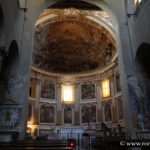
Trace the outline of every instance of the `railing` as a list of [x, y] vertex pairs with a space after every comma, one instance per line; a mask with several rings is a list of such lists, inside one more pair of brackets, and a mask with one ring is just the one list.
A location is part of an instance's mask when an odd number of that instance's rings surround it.
[[[50, 133], [42, 137], [43, 136], [36, 138], [39, 140], [43, 138], [43, 139], [47, 139], [50, 143], [60, 143], [58, 142], [67, 143], [71, 139], [76, 141], [76, 150], [93, 150], [97, 147], [99, 147], [99, 143], [104, 143], [110, 141], [114, 141], [114, 142], [127, 139], [125, 133], [117, 133], [103, 132], [99, 132], [97, 133], [81, 133], [83, 134], [77, 133]], [[106, 145], [107, 147], [107, 144]]]
[[137, 131], [136, 134], [137, 139], [146, 140], [146, 139], [150, 139], [150, 130], [140, 130], [142, 131]]

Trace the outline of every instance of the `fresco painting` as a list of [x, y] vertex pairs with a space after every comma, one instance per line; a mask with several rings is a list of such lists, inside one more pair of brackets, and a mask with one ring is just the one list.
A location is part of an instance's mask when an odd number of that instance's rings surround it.
[[5, 104], [19, 103], [24, 97], [24, 91], [23, 93], [26, 84], [27, 78], [26, 76], [17, 76], [13, 75], [11, 76], [5, 77], [4, 79], [0, 81], [0, 94], [1, 100], [0, 98], [0, 103]]
[[43, 123], [54, 123], [55, 121], [55, 107], [52, 105], [42, 104], [40, 108], [40, 122]]
[[64, 123], [67, 124], [72, 124], [72, 108], [70, 107], [65, 107], [64, 110]]
[[7, 130], [20, 130], [21, 126], [21, 107], [15, 106], [16, 107], [12, 106], [8, 106], [10, 107], [5, 106], [1, 106], [3, 107], [0, 107], [0, 129], [4, 131]]
[[44, 80], [41, 84], [41, 98], [50, 99], [55, 99], [55, 84], [45, 81]]
[[82, 84], [81, 87], [81, 98], [82, 100], [87, 99], [94, 99], [95, 97], [95, 84]]
[[92, 123], [96, 122], [96, 106], [94, 105], [85, 105], [81, 107], [81, 115], [82, 123], [89, 123], [87, 124]]
[[104, 116], [105, 122], [111, 122], [112, 120], [112, 102], [111, 101], [107, 101], [103, 103], [104, 111]]

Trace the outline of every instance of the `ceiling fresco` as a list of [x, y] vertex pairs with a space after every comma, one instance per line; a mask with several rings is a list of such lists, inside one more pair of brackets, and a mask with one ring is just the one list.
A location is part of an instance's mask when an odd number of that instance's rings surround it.
[[45, 25], [44, 26], [40, 25], [36, 27], [34, 46], [33, 57], [33, 66], [40, 69], [50, 72], [59, 73], [78, 73], [90, 71], [97, 69], [102, 69], [110, 63], [112, 59], [116, 52], [115, 43], [112, 37], [107, 30], [103, 27], [98, 28], [88, 22], [78, 19], [65, 19], [63, 20], [57, 20], [52, 22]]

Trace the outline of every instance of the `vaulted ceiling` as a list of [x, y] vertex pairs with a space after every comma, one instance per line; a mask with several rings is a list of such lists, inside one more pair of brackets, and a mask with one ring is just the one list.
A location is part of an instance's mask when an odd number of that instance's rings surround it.
[[[62, 16], [64, 15], [52, 19], [52, 21], [41, 23], [36, 26], [33, 57], [33, 66], [40, 69], [50, 72], [59, 73], [79, 73], [91, 71], [97, 69], [102, 69], [108, 65], [111, 61], [115, 54], [116, 54], [115, 41], [111, 34], [102, 26], [93, 22], [82, 16], [74, 14], [66, 17]], [[60, 10], [54, 11], [60, 13]], [[45, 11], [44, 14], [45, 16]]]

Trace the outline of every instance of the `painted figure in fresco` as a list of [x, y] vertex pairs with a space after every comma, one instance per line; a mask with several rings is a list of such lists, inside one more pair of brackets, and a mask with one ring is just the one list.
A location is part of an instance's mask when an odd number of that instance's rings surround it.
[[1, 83], [0, 88], [0, 94], [1, 98], [3, 101], [3, 103], [18, 103], [21, 99], [22, 97], [23, 99], [23, 91], [26, 80], [26, 77], [15, 76], [13, 75], [11, 76], [9, 76], [4, 79], [2, 80], [4, 81], [0, 81], [1, 82], [0, 85]]
[[82, 116], [82, 123], [89, 123], [87, 124], [91, 123], [96, 122], [96, 106], [94, 105], [88, 105], [86, 106], [87, 105], [83, 106], [81, 110]]
[[95, 98], [95, 84], [85, 84], [81, 85], [81, 99], [91, 99]]
[[112, 117], [111, 106], [110, 102], [105, 102], [104, 109], [105, 117], [105, 121], [108, 122], [112, 121]]
[[18, 124], [19, 126], [19, 122], [18, 109], [16, 108], [12, 108], [14, 109], [10, 108], [9, 109], [7, 108], [2, 108], [2, 111], [1, 109], [0, 114], [3, 116], [0, 116], [0, 126], [3, 127], [9, 128], [9, 130], [13, 130], [17, 128], [18, 126], [19, 128]]
[[64, 123], [66, 123], [71, 124], [72, 122], [72, 109], [69, 107], [65, 107], [64, 110]]
[[42, 81], [41, 88], [41, 97], [44, 98], [51, 99], [55, 99], [55, 84], [50, 83], [46, 81], [44, 81], [43, 83]]
[[42, 105], [40, 111], [40, 122], [45, 123], [54, 123], [54, 107], [52, 106], [48, 106]]

